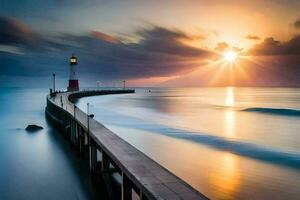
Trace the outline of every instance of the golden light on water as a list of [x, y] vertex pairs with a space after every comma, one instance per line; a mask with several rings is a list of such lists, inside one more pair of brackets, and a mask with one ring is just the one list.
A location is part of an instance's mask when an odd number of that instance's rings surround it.
[[[230, 138], [234, 136], [235, 136], [235, 112], [229, 108], [225, 112], [225, 122], [224, 120], [225, 126], [225, 136]], [[233, 107], [234, 105], [234, 88], [232, 87], [227, 87], [226, 90], [226, 97], [225, 106], [229, 107]]]
[[236, 156], [230, 153], [225, 153], [224, 155], [220, 157], [220, 161], [222, 165], [213, 177], [214, 178], [213, 180], [215, 184], [217, 184], [221, 185], [222, 193], [219, 194], [219, 199], [230, 199], [235, 192], [239, 190], [240, 184], [240, 179], [238, 171], [238, 167], [237, 163]]
[[234, 106], [234, 88], [232, 87], [227, 87], [226, 90], [226, 100], [225, 104], [227, 107], [231, 107]]
[[224, 122], [225, 124], [224, 129], [225, 127], [224, 132], [225, 133], [224, 136], [230, 138], [234, 138], [236, 134], [235, 133], [235, 114], [233, 110], [226, 110], [225, 113]]

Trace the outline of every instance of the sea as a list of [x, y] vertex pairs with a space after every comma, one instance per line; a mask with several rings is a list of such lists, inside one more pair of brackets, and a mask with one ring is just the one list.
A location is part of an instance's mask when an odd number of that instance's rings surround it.
[[294, 199], [300, 199], [300, 88], [249, 88], [224, 87], [220, 88], [136, 88], [136, 94], [112, 95], [82, 98], [77, 104], [82, 110], [86, 110], [88, 102], [91, 106], [90, 111], [94, 114], [96, 119], [121, 137], [185, 181], [200, 192], [213, 199], [257, 199], [261, 200]]
[[[81, 98], [76, 104], [84, 111], [90, 102], [90, 112], [95, 115], [96, 119], [128, 142], [211, 199], [257, 199], [261, 200], [272, 199], [300, 199], [300, 88], [263, 88], [221, 87], [219, 88], [137, 88], [135, 94], [111, 95]], [[85, 164], [58, 131], [53, 128], [45, 118], [46, 96], [50, 89], [24, 88], [0, 88], [0, 199], [104, 199], [102, 189], [94, 184], [89, 175]], [[42, 125], [45, 129], [32, 133], [26, 132], [25, 129], [28, 124]]]
[[[106, 199], [103, 191], [103, 187], [100, 187], [90, 178], [88, 169], [86, 165], [76, 153], [62, 135], [49, 124], [45, 118], [46, 95], [48, 94], [49, 89], [24, 88], [2, 88], [0, 90], [0, 200], [58, 200], [62, 199], [67, 200], [73, 200]], [[35, 124], [43, 127], [45, 129], [35, 132], [28, 132], [24, 129], [30, 124]]]

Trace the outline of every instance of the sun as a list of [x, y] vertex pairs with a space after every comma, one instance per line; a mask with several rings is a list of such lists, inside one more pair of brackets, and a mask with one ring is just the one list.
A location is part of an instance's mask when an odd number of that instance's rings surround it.
[[236, 60], [237, 56], [237, 54], [236, 53], [232, 51], [229, 51], [224, 54], [224, 59], [227, 61], [232, 62]]

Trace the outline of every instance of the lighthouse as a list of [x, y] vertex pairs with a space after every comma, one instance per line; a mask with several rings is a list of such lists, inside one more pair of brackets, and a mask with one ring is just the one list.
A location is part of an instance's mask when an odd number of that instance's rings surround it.
[[73, 54], [70, 58], [70, 75], [69, 80], [68, 91], [78, 91], [79, 89], [79, 83], [77, 73], [77, 57]]

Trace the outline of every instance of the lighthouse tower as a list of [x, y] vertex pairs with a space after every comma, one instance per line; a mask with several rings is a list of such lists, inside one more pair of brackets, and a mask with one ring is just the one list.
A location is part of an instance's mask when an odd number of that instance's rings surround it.
[[79, 83], [77, 73], [77, 57], [73, 54], [70, 58], [70, 75], [69, 80], [68, 91], [78, 91], [79, 89]]

